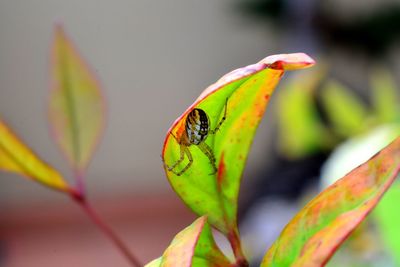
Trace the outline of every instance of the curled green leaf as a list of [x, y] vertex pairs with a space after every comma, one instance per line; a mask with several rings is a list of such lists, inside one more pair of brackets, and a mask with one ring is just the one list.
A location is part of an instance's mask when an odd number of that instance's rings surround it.
[[311, 66], [315, 63], [309, 56], [301, 53], [269, 56], [255, 64], [235, 70], [227, 74], [214, 84], [207, 88], [189, 108], [174, 122], [167, 134], [162, 153], [165, 168], [168, 179], [175, 191], [190, 208], [198, 214], [208, 216], [210, 224], [217, 228], [231, 240], [238, 240], [237, 223], [237, 202], [240, 182], [251, 143], [258, 125], [263, 115], [272, 93], [282, 76], [285, 70], [299, 69]]

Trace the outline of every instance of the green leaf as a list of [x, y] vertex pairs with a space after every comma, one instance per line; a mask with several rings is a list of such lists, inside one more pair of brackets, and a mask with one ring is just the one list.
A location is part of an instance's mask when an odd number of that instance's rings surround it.
[[330, 81], [321, 91], [321, 95], [325, 110], [329, 119], [333, 125], [334, 130], [343, 137], [351, 137], [361, 133], [365, 130], [367, 126], [365, 122], [367, 117], [367, 109], [363, 103], [350, 91], [336, 81]]
[[101, 94], [99, 82], [86, 64], [64, 32], [62, 26], [57, 26], [56, 28], [51, 57], [51, 93], [49, 101], [49, 117], [52, 135], [59, 146], [66, 156], [75, 172], [82, 174], [85, 170], [92, 156], [104, 128], [104, 99]]
[[20, 140], [4, 122], [0, 118], [0, 170], [16, 173], [41, 183], [51, 188], [73, 194], [74, 190], [68, 186], [61, 174], [51, 166], [42, 161], [35, 153]]
[[277, 111], [279, 136], [279, 146], [281, 153], [290, 158], [300, 158], [322, 151], [326, 150], [332, 147], [334, 143], [333, 138], [330, 133], [325, 127], [318, 113], [316, 105], [314, 100], [316, 88], [320, 83], [326, 73], [318, 69], [312, 69], [303, 74], [299, 74], [292, 78], [282, 88], [277, 96]]
[[213, 238], [210, 226], [207, 222], [207, 218], [204, 216], [198, 219], [192, 224], [177, 234], [162, 256], [146, 265], [146, 267], [154, 267], [159, 266], [166, 267], [170, 266], [173, 267], [177, 266], [184, 267], [196, 266], [203, 267], [229, 266], [231, 265], [228, 259], [220, 251]]
[[396, 182], [388, 191], [384, 196], [379, 204], [375, 209], [372, 215], [376, 223], [377, 228], [382, 238], [386, 248], [390, 253], [398, 266], [400, 266], [400, 215], [399, 211], [400, 195], [400, 183]]
[[[169, 167], [180, 159], [180, 142], [184, 140], [186, 135], [185, 126], [187, 116], [195, 107], [204, 110], [208, 116], [213, 130], [222, 119], [226, 107], [227, 112], [226, 119], [221, 125], [220, 129], [214, 135], [209, 134], [205, 142], [209, 147], [216, 160], [217, 172], [215, 172], [210, 159], [200, 149], [196, 144], [188, 147], [181, 145], [183, 149], [188, 149], [193, 157], [193, 164], [180, 177], [166, 169], [166, 174], [173, 188], [186, 204], [195, 212], [201, 216], [207, 215], [211, 224], [231, 239], [237, 238], [237, 203], [240, 181], [252, 140], [258, 125], [264, 113], [267, 104], [273, 91], [283, 74], [285, 70], [300, 69], [313, 65], [314, 61], [306, 54], [298, 54], [277, 55], [268, 57], [256, 64], [235, 70], [222, 77], [218, 82], [208, 87], [190, 107], [175, 121], [169, 130], [165, 140], [162, 157], [165, 162]], [[176, 171], [182, 170], [189, 162], [185, 154], [185, 160], [176, 166]]]
[[397, 139], [369, 160], [329, 187], [308, 203], [289, 223], [281, 233], [279, 237], [265, 255], [261, 266], [304, 266], [311, 267], [324, 266], [336, 250], [350, 234], [377, 204], [383, 195], [390, 186], [400, 171], [400, 136]]
[[372, 98], [372, 102], [380, 123], [400, 122], [400, 99], [398, 94], [398, 90], [395, 83], [394, 79], [391, 74], [387, 70], [380, 68], [375, 68], [371, 75]]

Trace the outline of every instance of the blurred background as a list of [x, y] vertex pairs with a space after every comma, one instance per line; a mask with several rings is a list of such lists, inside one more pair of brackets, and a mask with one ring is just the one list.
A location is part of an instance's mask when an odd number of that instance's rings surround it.
[[[306, 52], [319, 63], [314, 68], [286, 75], [271, 102], [254, 142], [243, 179], [240, 203], [240, 222], [246, 250], [255, 266], [280, 230], [304, 203], [325, 186], [362, 162], [359, 155], [370, 156], [399, 134], [400, 115], [400, 30], [400, 4], [398, 0], [328, 1], [305, 0], [137, 1], [60, 1], [56, 0], [26, 1], [0, 0], [0, 115], [35, 152], [58, 169], [67, 177], [72, 177], [62, 156], [49, 136], [46, 110], [49, 88], [49, 51], [55, 22], [62, 22], [67, 32], [100, 79], [107, 99], [107, 126], [104, 137], [91, 164], [86, 178], [89, 195], [96, 209], [122, 237], [144, 263], [158, 257], [176, 233], [196, 218], [174, 194], [165, 177], [160, 157], [162, 145], [169, 126], [197, 97], [206, 87], [231, 70], [254, 63], [266, 56], [279, 53]], [[13, 174], [0, 173], [0, 266], [53, 266], [129, 266], [111, 244], [67, 197]], [[398, 244], [379, 231], [389, 211], [385, 208], [370, 225], [366, 224], [333, 260], [331, 266], [400, 266]]]

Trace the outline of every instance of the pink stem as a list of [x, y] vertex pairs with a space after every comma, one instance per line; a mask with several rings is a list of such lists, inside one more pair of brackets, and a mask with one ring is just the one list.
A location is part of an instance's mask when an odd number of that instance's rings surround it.
[[76, 189], [81, 196], [86, 196], [86, 189], [84, 181], [84, 176], [81, 171], [79, 171], [76, 167], [74, 170], [74, 175], [76, 183]]
[[116, 234], [99, 216], [89, 204], [82, 195], [79, 194], [79, 193], [73, 196], [74, 201], [79, 204], [95, 225], [97, 225], [102, 232], [109, 238], [130, 263], [133, 267], [139, 267], [143, 266], [137, 259], [124, 243]]
[[242, 249], [241, 244], [240, 238], [237, 229], [233, 229], [228, 236], [228, 239], [231, 245], [236, 261], [235, 267], [248, 267], [249, 265], [245, 257]]

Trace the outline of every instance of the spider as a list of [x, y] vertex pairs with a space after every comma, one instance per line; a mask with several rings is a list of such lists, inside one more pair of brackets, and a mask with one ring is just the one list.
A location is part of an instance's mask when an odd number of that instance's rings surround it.
[[[209, 134], [215, 134], [219, 129], [225, 120], [227, 111], [227, 103], [228, 99], [226, 99], [223, 117], [221, 119], [215, 129], [210, 130], [210, 122], [209, 118], [207, 114], [204, 110], [198, 108], [194, 108], [187, 116], [185, 122], [185, 130], [179, 139], [171, 132], [169, 133], [173, 136], [180, 146], [180, 158], [173, 165], [169, 166], [164, 161], [164, 165], [167, 170], [173, 173], [178, 176], [181, 176], [185, 171], [189, 169], [193, 162], [193, 158], [188, 146], [197, 145], [200, 149], [208, 158], [214, 170], [213, 174], [217, 172], [216, 161], [215, 157], [212, 150], [210, 146], [205, 143], [205, 141]], [[189, 162], [186, 166], [179, 171], [174, 170], [184, 159], [186, 153]]]

